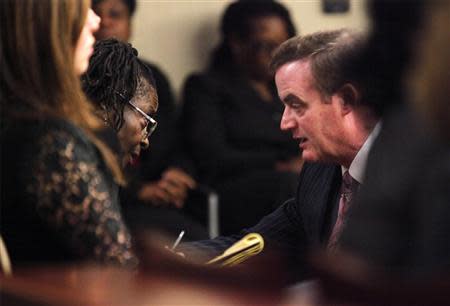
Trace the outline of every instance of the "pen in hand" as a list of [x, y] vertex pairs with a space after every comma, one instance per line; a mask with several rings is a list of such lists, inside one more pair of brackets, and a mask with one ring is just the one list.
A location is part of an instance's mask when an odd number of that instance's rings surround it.
[[175, 242], [174, 243], [171, 249], [173, 251], [174, 251], [176, 247], [177, 247], [181, 240], [184, 235], [185, 231], [183, 230], [182, 230], [179, 235]]

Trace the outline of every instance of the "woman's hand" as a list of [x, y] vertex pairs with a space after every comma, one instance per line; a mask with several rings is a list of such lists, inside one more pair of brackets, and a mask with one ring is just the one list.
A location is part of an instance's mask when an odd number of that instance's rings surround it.
[[189, 190], [196, 187], [196, 183], [194, 179], [182, 170], [178, 168], [168, 168], [162, 175], [160, 180], [144, 184], [138, 193], [138, 197], [141, 201], [150, 202], [158, 206], [166, 206], [173, 205], [178, 208], [182, 208], [183, 207]]

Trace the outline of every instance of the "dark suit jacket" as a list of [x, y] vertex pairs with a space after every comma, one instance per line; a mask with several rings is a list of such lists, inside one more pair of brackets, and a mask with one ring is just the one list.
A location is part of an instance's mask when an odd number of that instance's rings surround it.
[[256, 225], [243, 231], [238, 235], [226, 237], [219, 237], [215, 239], [190, 243], [181, 246], [180, 250], [188, 256], [200, 251], [208, 255], [201, 259], [202, 261], [220, 254], [227, 248], [246, 234], [252, 232], [260, 233], [264, 237], [265, 243], [265, 250], [277, 252], [287, 261], [290, 281], [299, 281], [309, 277], [309, 272], [304, 260], [309, 249], [327, 242], [330, 234], [330, 230], [335, 222], [339, 198], [339, 190], [342, 178], [340, 166], [315, 163], [305, 164], [301, 173], [296, 197], [286, 202], [271, 214], [265, 217]]

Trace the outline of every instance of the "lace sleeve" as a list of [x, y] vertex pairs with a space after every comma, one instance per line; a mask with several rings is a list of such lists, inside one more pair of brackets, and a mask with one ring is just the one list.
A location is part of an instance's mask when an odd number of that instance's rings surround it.
[[82, 259], [93, 259], [100, 262], [134, 266], [137, 262], [136, 258], [131, 250], [131, 237], [123, 221], [115, 192], [117, 188], [106, 171], [101, 171], [99, 156], [91, 144], [82, 141], [69, 132], [62, 130], [49, 132], [40, 139], [31, 180], [27, 190], [35, 199], [37, 213], [44, 223], [48, 225], [50, 229], [55, 231], [62, 242], [75, 257]]

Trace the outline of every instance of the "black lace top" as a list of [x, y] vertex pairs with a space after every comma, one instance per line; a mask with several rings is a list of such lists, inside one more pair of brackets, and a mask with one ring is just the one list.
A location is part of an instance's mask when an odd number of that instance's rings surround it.
[[1, 231], [14, 265], [25, 263], [64, 261], [91, 260], [104, 263], [114, 263], [122, 265], [136, 265], [136, 259], [131, 250], [131, 237], [122, 219], [117, 194], [117, 188], [110, 173], [96, 148], [81, 130], [69, 123], [61, 120], [48, 120], [44, 121], [25, 121], [15, 122], [2, 130], [1, 138]]

